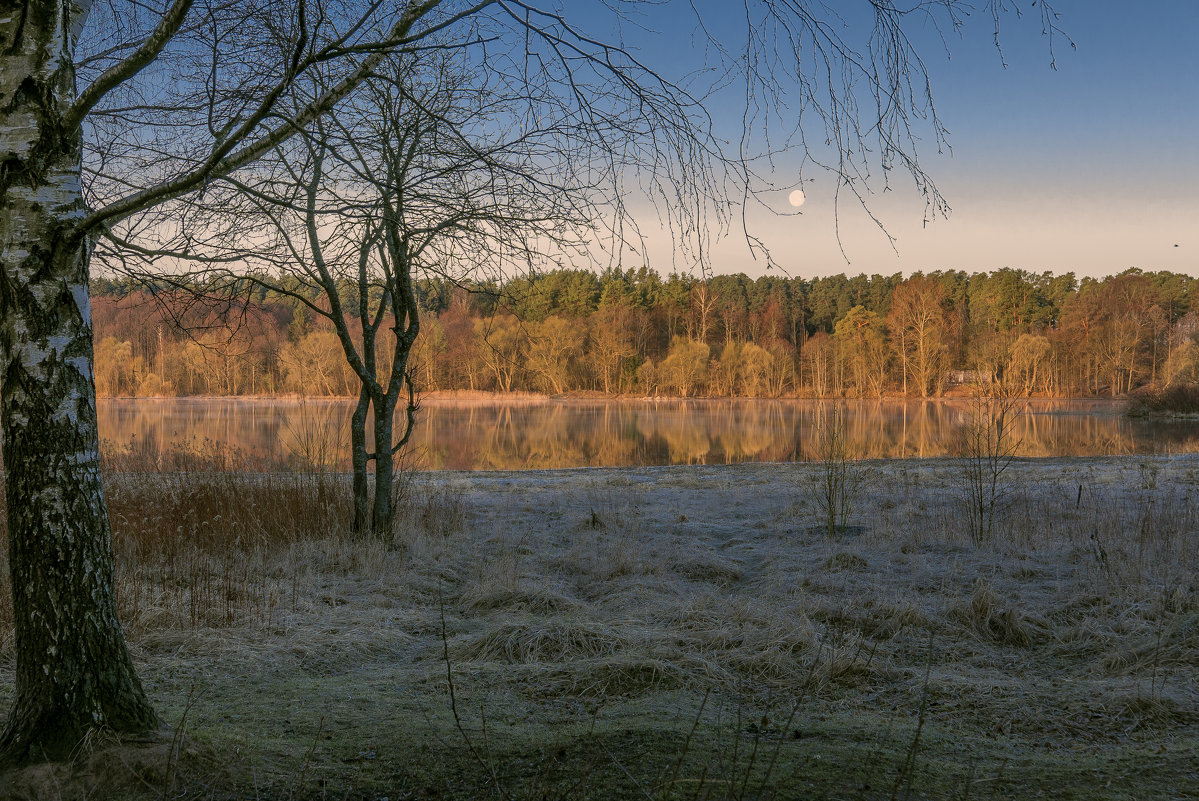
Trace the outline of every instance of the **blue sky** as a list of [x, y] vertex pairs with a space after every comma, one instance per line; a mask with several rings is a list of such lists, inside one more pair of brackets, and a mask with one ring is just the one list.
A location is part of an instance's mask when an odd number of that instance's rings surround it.
[[[1148, 0], [1142, 4], [1105, 0], [1053, 0], [1062, 27], [1077, 50], [1062, 36], [1053, 41], [1057, 70], [1050, 69], [1049, 42], [1041, 35], [1040, 12], [1027, 0], [1018, 0], [1024, 19], [1006, 18], [1002, 33], [1003, 61], [993, 46], [991, 21], [980, 6], [959, 37], [949, 36], [950, 59], [932, 30], [913, 28], [913, 37], [926, 59], [939, 115], [950, 132], [951, 156], [926, 148], [923, 161], [953, 208], [950, 218], [922, 225], [924, 205], [903, 179], [895, 182], [898, 191], [872, 197], [870, 207], [896, 239], [895, 250], [858, 207], [844, 202], [840, 210], [842, 256], [834, 233], [831, 179], [805, 172], [807, 199], [799, 216], [754, 215], [750, 220], [785, 271], [793, 275], [1012, 267], [1103, 276], [1131, 267], [1199, 273], [1199, 26], [1199, 0]], [[677, 15], [650, 20], [653, 34], [625, 33], [663, 71], [684, 69], [698, 59], [688, 26], [663, 32], [664, 23], [676, 23]], [[712, 252], [716, 272], [763, 273], [765, 264], [752, 258], [737, 230]], [[694, 0], [712, 29], [737, 30], [736, 3]], [[654, 242], [650, 257], [660, 269], [680, 268], [664, 236]], [[825, 0], [853, 25], [866, 0]], [[790, 210], [781, 194], [777, 199], [780, 212]], [[780, 173], [780, 184], [794, 178]]]

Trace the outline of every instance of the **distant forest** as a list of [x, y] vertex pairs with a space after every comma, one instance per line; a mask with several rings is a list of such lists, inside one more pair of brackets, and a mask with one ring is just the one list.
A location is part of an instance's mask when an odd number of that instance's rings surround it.
[[[1199, 279], [1177, 273], [1130, 270], [1104, 280], [1003, 269], [984, 274], [953, 271], [912, 275], [801, 278], [722, 275], [704, 279], [643, 269], [601, 273], [566, 269], [494, 283], [456, 284], [439, 279], [418, 281], [423, 326], [408, 367], [418, 391], [468, 390], [651, 396], [866, 397], [937, 397], [959, 385], [999, 380], [1021, 394], [1060, 397], [1123, 394], [1144, 384], [1162, 385], [1199, 380]], [[280, 393], [332, 396], [356, 395], [358, 387], [329, 324], [295, 300], [248, 287], [234, 299], [180, 291], [128, 280], [96, 279], [92, 284], [96, 347], [96, 384], [100, 396], [265, 395]]]

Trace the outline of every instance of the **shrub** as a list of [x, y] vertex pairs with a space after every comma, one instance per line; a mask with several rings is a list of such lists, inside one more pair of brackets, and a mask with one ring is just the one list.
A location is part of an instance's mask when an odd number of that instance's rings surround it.
[[1184, 383], [1160, 387], [1143, 387], [1129, 394], [1125, 413], [1130, 416], [1167, 415], [1174, 414], [1199, 414], [1199, 383]]

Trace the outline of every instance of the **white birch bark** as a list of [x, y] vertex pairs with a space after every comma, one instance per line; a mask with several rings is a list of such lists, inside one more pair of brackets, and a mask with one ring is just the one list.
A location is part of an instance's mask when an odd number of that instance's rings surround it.
[[0, 5], [0, 400], [17, 662], [15, 701], [0, 739], [0, 763], [66, 757], [88, 731], [99, 728], [124, 733], [150, 733], [160, 725], [134, 673], [117, 617], [114, 598], [110, 530], [101, 484], [96, 416], [86, 242], [75, 233], [86, 210], [81, 192], [81, 133], [61, 123], [75, 96], [72, 52], [88, 4], [43, 1]]

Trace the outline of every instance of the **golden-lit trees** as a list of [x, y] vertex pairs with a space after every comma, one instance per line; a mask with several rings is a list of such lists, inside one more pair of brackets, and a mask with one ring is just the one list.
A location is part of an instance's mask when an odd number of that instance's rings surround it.
[[593, 369], [598, 377], [602, 391], [608, 394], [620, 394], [625, 390], [624, 382], [627, 369], [638, 353], [635, 343], [634, 311], [619, 300], [602, 304], [591, 317], [589, 354]]
[[1199, 313], [1193, 310], [1188, 312], [1172, 326], [1167, 338], [1169, 351], [1163, 370], [1163, 380], [1166, 385], [1199, 381]]
[[1145, 352], [1150, 343], [1152, 317], [1150, 311], [1153, 305], [1153, 291], [1147, 278], [1137, 273], [1130, 272], [1105, 281], [1098, 286], [1099, 301], [1102, 312], [1099, 329], [1093, 339], [1102, 366], [1110, 376], [1112, 397], [1126, 393], [1132, 389], [1139, 375], [1148, 376], [1151, 371], [1146, 363]]
[[838, 348], [838, 356], [846, 364], [853, 388], [859, 396], [879, 397], [882, 393], [888, 365], [888, 350], [885, 324], [880, 315], [859, 305], [852, 308], [835, 324], [834, 335]]
[[690, 309], [687, 319], [687, 338], [707, 343], [711, 330], [715, 323], [716, 310], [719, 300], [712, 291], [708, 281], [702, 279], [691, 286], [689, 297]]
[[1167, 323], [1159, 306], [1159, 291], [1150, 277], [1135, 269], [1103, 280], [1085, 279], [1075, 294], [1068, 298], [1063, 305], [1061, 327], [1070, 339], [1076, 354], [1079, 383], [1087, 392], [1096, 393], [1105, 388], [1113, 397], [1127, 392], [1141, 382], [1153, 378], [1162, 352], [1158, 338], [1165, 335]]
[[190, 366], [197, 374], [197, 378], [205, 387], [205, 394], [224, 396], [236, 396], [244, 393], [246, 386], [250, 384], [255, 365], [252, 355], [253, 343], [245, 328], [236, 328], [231, 330], [210, 330], [197, 336], [188, 351], [191, 357]]
[[765, 393], [770, 397], [779, 398], [796, 385], [796, 354], [795, 347], [790, 343], [783, 340], [773, 340], [767, 349], [770, 357], [770, 362], [765, 378]]
[[[961, 371], [1008, 381], [1019, 393], [1058, 396], [1112, 392], [1114, 362], [1120, 374], [1118, 393], [1145, 383], [1168, 383], [1188, 374], [1190, 342], [1199, 318], [1189, 305], [1197, 279], [1159, 274], [1153, 279], [1177, 286], [1181, 299], [1164, 296], [1148, 276], [1130, 274], [1065, 287], [1055, 278], [1051, 326], [1019, 323], [999, 332], [990, 316], [979, 327], [962, 318], [944, 275], [918, 276], [895, 285], [892, 295], [871, 291], [886, 305], [889, 359], [882, 390], [934, 396], [950, 373]], [[502, 310], [493, 315], [492, 306], [505, 292], [503, 284], [464, 285], [427, 299], [426, 330], [411, 352], [410, 371], [423, 390], [450, 389], [563, 392], [597, 390], [610, 394], [675, 392], [657, 371], [673, 340], [689, 327], [666, 285], [686, 299], [695, 283], [666, 282], [649, 273], [604, 277], [605, 297], [595, 311], [564, 291], [542, 305], [542, 321], [522, 321]], [[174, 306], [168, 298], [136, 293], [97, 297], [96, 379], [103, 395], [153, 395], [226, 393], [261, 394], [282, 391], [338, 395], [351, 394], [322, 361], [317, 345], [339, 351], [336, 340], [311, 334], [329, 330], [316, 313], [303, 314], [275, 295], [224, 308]], [[749, 291], [735, 296], [748, 309], [761, 302], [761, 311], [734, 315], [744, 329], [713, 353], [703, 392], [718, 395], [810, 395], [838, 397], [846, 391], [870, 395], [876, 390], [866, 377], [860, 390], [853, 361], [861, 353], [845, 346], [846, 330], [836, 340], [819, 327], [798, 355], [792, 338], [801, 334], [778, 300], [788, 286], [766, 277], [745, 284]], [[551, 317], [572, 321], [564, 342], [571, 350], [565, 370], [546, 375], [559, 356], [542, 332]], [[236, 331], [246, 349], [230, 376], [214, 362], [222, 355], [211, 348]], [[839, 279], [790, 280], [791, 291], [845, 283]], [[549, 286], [583, 284], [546, 273], [537, 280]], [[848, 307], [828, 320], [832, 327], [861, 313]], [[187, 351], [188, 328], [207, 346]], [[718, 336], [726, 308], [717, 307], [713, 335]], [[384, 324], [378, 340], [389, 347], [393, 336]], [[357, 319], [350, 319], [351, 337], [359, 338]], [[768, 366], [758, 347], [770, 355]]]
[[1162, 373], [1163, 380], [1166, 385], [1185, 383], [1199, 382], [1199, 344], [1193, 340], [1189, 340], [1173, 350], [1166, 361]]
[[718, 357], [712, 360], [709, 366], [708, 377], [709, 394], [724, 397], [734, 396], [742, 394], [742, 368], [740, 362], [740, 352], [744, 343], [736, 342], [729, 342], [721, 349]]
[[807, 339], [801, 351], [801, 366], [812, 395], [816, 397], [833, 397], [840, 396], [842, 389], [842, 365], [837, 356], [836, 344], [827, 333], [821, 331]]
[[770, 394], [770, 381], [774, 360], [771, 353], [759, 345], [752, 342], [746, 342], [740, 352], [742, 388], [745, 395], [752, 397], [762, 397]]
[[115, 337], [110, 336], [100, 339], [95, 346], [95, 381], [97, 395], [103, 397], [116, 397], [132, 395], [136, 382], [137, 363], [132, 354], [132, 343], [126, 340], [119, 340]]
[[660, 373], [656, 364], [650, 359], [646, 359], [636, 368], [636, 382], [642, 393], [648, 397], [658, 397], [662, 388], [662, 383]]
[[731, 341], [724, 346], [717, 361], [713, 363], [711, 373], [711, 390], [717, 394], [730, 396], [741, 395], [751, 397], [763, 397], [771, 394], [774, 366], [774, 359], [771, 353], [759, 345], [752, 342]]
[[146, 397], [169, 396], [174, 394], [174, 385], [159, 373], [151, 370], [145, 358], [134, 354], [133, 343], [110, 336], [99, 340], [95, 347], [95, 379], [98, 397]]
[[1073, 390], [1083, 394], [1093, 394], [1099, 391], [1101, 381], [1098, 350], [1095, 340], [1105, 314], [1098, 294], [1093, 283], [1084, 283], [1078, 292], [1067, 299], [1063, 306], [1059, 330], [1054, 338], [1059, 345], [1058, 350], [1065, 353], [1071, 364], [1068, 372]]
[[893, 344], [901, 362], [902, 390], [906, 396], [909, 390], [909, 375], [913, 388], [924, 398], [940, 393], [948, 367], [947, 326], [945, 304], [947, 299], [945, 291], [939, 282], [927, 276], [915, 275], [897, 286], [893, 294], [887, 320]]
[[549, 316], [539, 324], [529, 324], [529, 342], [525, 359], [526, 367], [541, 387], [555, 394], [561, 394], [571, 387], [572, 374], [577, 371], [577, 360], [582, 356], [586, 333], [577, 321], [557, 316]]
[[417, 339], [410, 357], [409, 369], [418, 391], [435, 391], [443, 387], [442, 375], [448, 347], [445, 327], [437, 316], [430, 315], [425, 318], [421, 336]]
[[475, 322], [475, 334], [479, 341], [478, 352], [481, 362], [500, 391], [509, 392], [519, 388], [519, 380], [523, 375], [529, 347], [529, 338], [526, 326], [513, 315], [499, 314], [489, 318], [480, 319]]
[[336, 334], [329, 330], [316, 330], [303, 335], [294, 343], [289, 343], [281, 349], [279, 358], [283, 366], [287, 390], [303, 395], [350, 396], [357, 391], [357, 381], [343, 354]]
[[485, 356], [485, 345], [478, 334], [485, 329], [460, 297], [455, 298], [450, 305], [438, 318], [444, 333], [445, 345], [440, 366], [446, 387], [474, 390], [483, 388], [487, 371]]
[[1052, 349], [1050, 342], [1044, 335], [1025, 334], [1021, 335], [1011, 347], [1006, 368], [1004, 372], [1005, 381], [1025, 396], [1044, 390], [1048, 379], [1047, 365]]
[[683, 397], [692, 396], [706, 389], [710, 354], [710, 348], [706, 343], [677, 337], [672, 343], [668, 354], [657, 367], [658, 380], [662, 386], [673, 390]]

